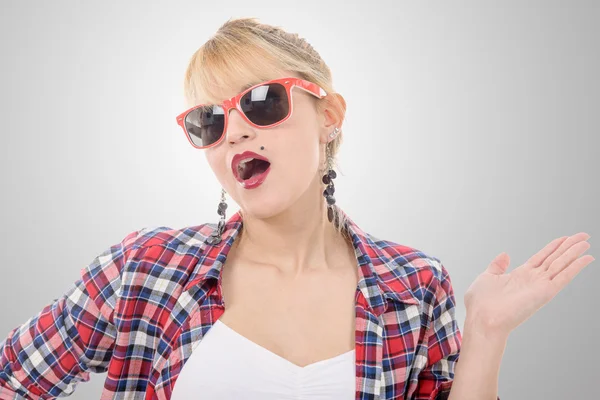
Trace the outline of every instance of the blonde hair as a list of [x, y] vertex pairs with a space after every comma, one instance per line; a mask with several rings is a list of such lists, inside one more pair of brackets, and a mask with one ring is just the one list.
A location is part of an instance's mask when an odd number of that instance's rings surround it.
[[[333, 88], [331, 71], [317, 52], [306, 40], [295, 33], [289, 33], [280, 27], [259, 22], [256, 17], [247, 18], [231, 18], [222, 25], [214, 35], [193, 54], [186, 70], [184, 82], [184, 95], [189, 108], [199, 104], [199, 99], [207, 103], [218, 103], [222, 101], [225, 91], [233, 87], [242, 87], [250, 83], [258, 83], [272, 78], [273, 74], [284, 74], [288, 71], [296, 72], [304, 79], [317, 84], [327, 92], [327, 99], [332, 106], [329, 111], [341, 122], [345, 114], [346, 104], [342, 97], [336, 94]], [[345, 229], [347, 221], [345, 214], [334, 204], [334, 225], [337, 231], [345, 237], [350, 237]], [[342, 141], [341, 131], [328, 145], [333, 165], [337, 166], [336, 156]], [[327, 104], [315, 98], [317, 112], [321, 114]]]

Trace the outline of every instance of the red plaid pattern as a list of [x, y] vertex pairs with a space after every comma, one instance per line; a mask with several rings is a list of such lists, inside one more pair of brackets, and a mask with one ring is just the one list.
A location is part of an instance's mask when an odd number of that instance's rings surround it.
[[[209, 245], [205, 241], [217, 227], [213, 222], [180, 229], [164, 227], [146, 228], [133, 232], [100, 254], [81, 271], [81, 276], [69, 291], [43, 308], [39, 313], [11, 331], [0, 345], [0, 399], [48, 399], [70, 395], [78, 383], [88, 381], [90, 372], [108, 372], [100, 399], [169, 399], [178, 375], [195, 346], [224, 311], [221, 294], [220, 270], [242, 225], [241, 215], [238, 211], [227, 221], [221, 244]], [[346, 214], [359, 269], [359, 279], [356, 295], [356, 399], [439, 400], [448, 398], [462, 338], [455, 316], [455, 301], [449, 275], [440, 260], [413, 248], [377, 238], [363, 231]]]

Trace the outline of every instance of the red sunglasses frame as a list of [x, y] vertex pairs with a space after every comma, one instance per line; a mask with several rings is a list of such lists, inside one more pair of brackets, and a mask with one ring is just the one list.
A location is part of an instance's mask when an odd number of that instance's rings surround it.
[[[207, 104], [201, 104], [190, 108], [177, 116], [176, 120], [178, 124], [183, 130], [186, 137], [192, 146], [198, 149], [207, 149], [216, 146], [222, 142], [226, 135], [228, 125], [229, 113], [231, 109], [237, 109], [246, 122], [255, 127], [261, 129], [273, 127], [281, 124], [291, 117], [293, 110], [293, 99], [291, 91], [293, 87], [297, 87], [311, 94], [320, 99], [327, 95], [324, 89], [314, 83], [300, 78], [291, 77], [270, 80], [256, 84], [220, 104], [224, 112], [224, 125], [223, 132], [219, 140], [212, 144], [207, 146], [198, 146], [193, 143], [184, 125], [184, 121], [187, 114], [194, 110]], [[273, 83], [279, 83], [285, 87], [289, 104], [289, 112], [287, 116], [280, 121], [273, 124], [262, 126], [257, 125], [249, 120], [241, 108], [240, 101], [243, 96], [254, 89], [260, 86]]]

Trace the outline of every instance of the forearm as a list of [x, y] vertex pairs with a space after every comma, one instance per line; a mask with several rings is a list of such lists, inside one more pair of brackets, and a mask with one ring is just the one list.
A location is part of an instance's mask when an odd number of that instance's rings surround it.
[[496, 400], [498, 396], [498, 381], [501, 362], [508, 339], [507, 335], [495, 335], [487, 333], [467, 317], [463, 331], [461, 348], [459, 358], [455, 368], [454, 380], [448, 400]]

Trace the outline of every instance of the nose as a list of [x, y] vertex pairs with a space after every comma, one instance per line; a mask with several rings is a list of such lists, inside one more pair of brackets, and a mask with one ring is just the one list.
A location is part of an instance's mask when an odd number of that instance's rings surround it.
[[237, 109], [231, 109], [228, 119], [228, 124], [227, 128], [226, 137], [227, 142], [231, 145], [254, 137], [255, 135], [253, 128], [246, 122]]

